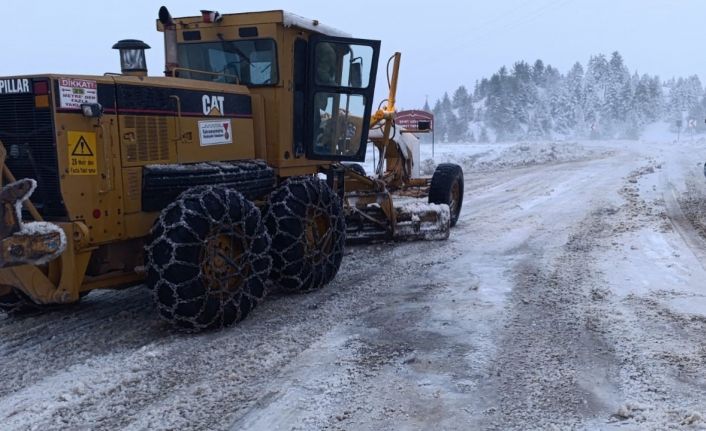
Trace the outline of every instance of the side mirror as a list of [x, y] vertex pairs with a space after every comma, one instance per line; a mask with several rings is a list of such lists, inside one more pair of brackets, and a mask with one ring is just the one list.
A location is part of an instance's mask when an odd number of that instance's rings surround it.
[[350, 66], [349, 87], [360, 88], [362, 87], [362, 67], [361, 63], [351, 63]]

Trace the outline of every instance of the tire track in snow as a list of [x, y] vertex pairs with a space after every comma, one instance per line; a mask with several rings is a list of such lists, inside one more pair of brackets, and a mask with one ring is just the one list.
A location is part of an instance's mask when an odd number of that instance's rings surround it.
[[666, 170], [662, 170], [660, 177], [660, 184], [662, 191], [666, 209], [671, 224], [679, 234], [688, 247], [695, 256], [704, 270], [706, 270], [706, 241], [693, 226], [684, 213], [678, 201], [678, 193], [674, 185], [669, 180], [666, 173]]

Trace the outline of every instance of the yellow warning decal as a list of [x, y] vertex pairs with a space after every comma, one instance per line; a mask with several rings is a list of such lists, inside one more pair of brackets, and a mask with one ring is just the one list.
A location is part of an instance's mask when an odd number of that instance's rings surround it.
[[90, 132], [84, 132], [68, 131], [68, 163], [69, 175], [97, 175], [96, 148], [96, 133]]

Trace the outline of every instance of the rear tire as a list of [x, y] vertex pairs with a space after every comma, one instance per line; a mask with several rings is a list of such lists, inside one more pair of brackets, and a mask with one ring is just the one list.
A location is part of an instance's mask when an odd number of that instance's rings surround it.
[[202, 186], [189, 189], [162, 211], [151, 232], [151, 240], [146, 248], [147, 284], [152, 290], [159, 313], [162, 317], [179, 328], [192, 331], [224, 327], [245, 318], [267, 293], [265, 284], [271, 268], [271, 259], [269, 255], [270, 239], [262, 222], [259, 209], [237, 191], [221, 186]]
[[320, 288], [332, 280], [338, 272], [342, 260], [345, 241], [345, 219], [340, 199], [323, 180], [313, 177], [291, 178], [271, 194], [268, 200], [265, 216], [265, 223], [272, 238], [271, 254], [273, 259], [271, 278], [282, 290], [290, 292], [306, 292]]
[[434, 204], [447, 204], [449, 207], [451, 220], [450, 221], [450, 226], [455, 226], [458, 220], [462, 206], [464, 189], [464, 180], [462, 168], [458, 164], [442, 163], [437, 166], [431, 180], [428, 202]]

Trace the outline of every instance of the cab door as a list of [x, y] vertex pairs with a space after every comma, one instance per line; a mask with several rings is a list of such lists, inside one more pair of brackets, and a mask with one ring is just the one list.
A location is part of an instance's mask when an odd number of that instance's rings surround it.
[[364, 161], [373, 100], [380, 46], [380, 41], [314, 35], [309, 39], [308, 95], [305, 142], [307, 158], [315, 160], [350, 161]]

